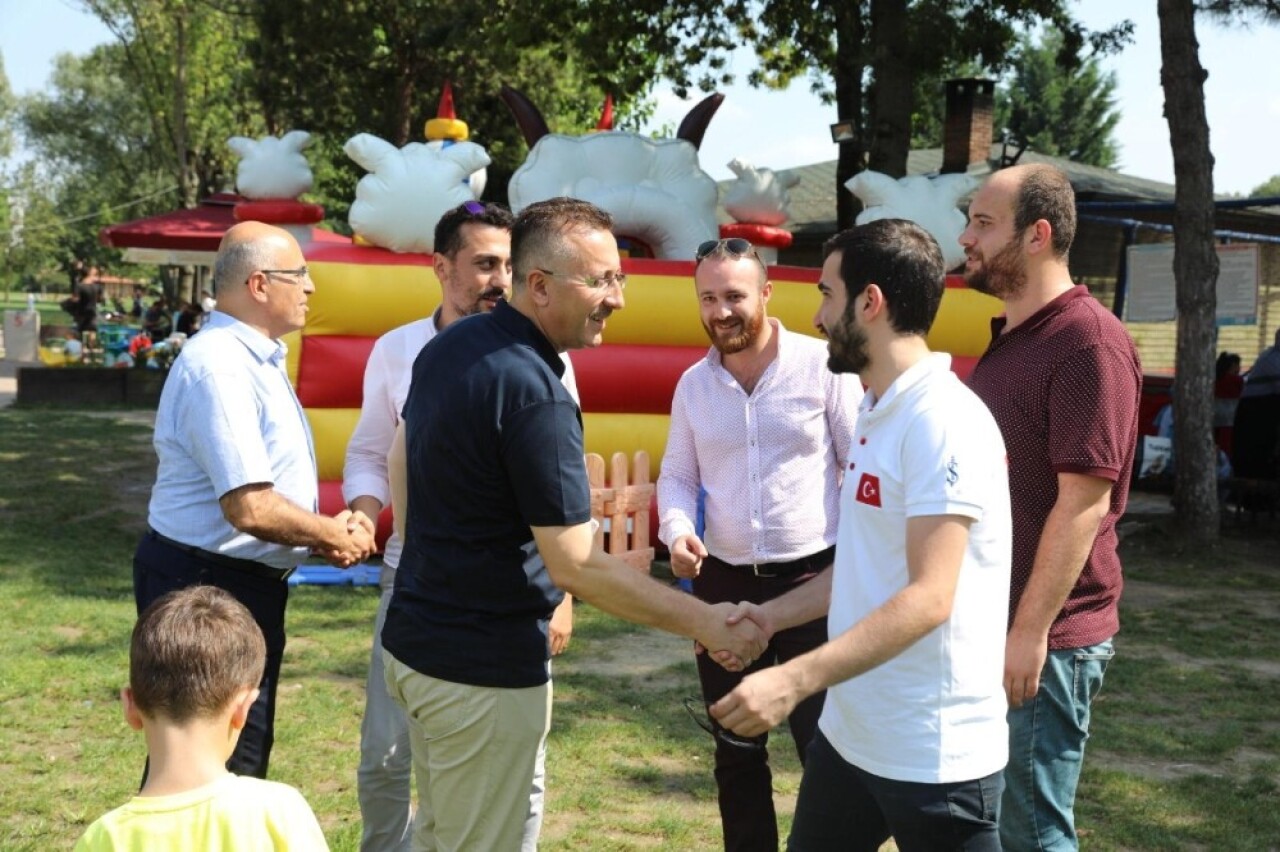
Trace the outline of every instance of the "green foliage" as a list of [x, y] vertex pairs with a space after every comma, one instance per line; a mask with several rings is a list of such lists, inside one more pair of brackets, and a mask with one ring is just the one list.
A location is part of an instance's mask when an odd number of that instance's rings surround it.
[[1276, 197], [1280, 196], [1280, 174], [1277, 174], [1257, 186], [1249, 193], [1249, 197], [1253, 198]]
[[[355, 133], [368, 132], [398, 145], [424, 141], [425, 121], [435, 116], [444, 81], [451, 81], [457, 116], [469, 125], [471, 140], [483, 145], [492, 159], [486, 197], [505, 200], [507, 181], [527, 152], [515, 121], [497, 96], [504, 82], [525, 92], [539, 108], [553, 131], [579, 135], [594, 128], [606, 93], [612, 93], [623, 124], [642, 110], [650, 84], [641, 67], [628, 66], [628, 42], [598, 28], [594, 13], [566, 22], [566, 8], [556, 3], [516, 9], [512, 3], [379, 0], [337, 4], [324, 0], [265, 0], [252, 6], [253, 35], [246, 48], [256, 70], [255, 91], [270, 131], [278, 133], [293, 128], [307, 129], [318, 137], [308, 153], [317, 177], [313, 197], [325, 206], [331, 220], [343, 221], [362, 171], [342, 153], [341, 145]], [[602, 38], [608, 49], [593, 53], [578, 51], [576, 39]]]
[[0, 56], [0, 160], [9, 157], [13, 149], [13, 128], [16, 103], [4, 70], [2, 58]]
[[1002, 89], [997, 104], [997, 127], [1008, 127], [1015, 139], [1037, 152], [1106, 168], [1116, 165], [1118, 151], [1114, 135], [1120, 116], [1116, 108], [1116, 75], [1103, 72], [1096, 57], [1076, 58], [1074, 65], [1062, 65], [1065, 44], [1061, 33], [1047, 30], [1037, 45], [1025, 36], [1016, 49], [1012, 73]]

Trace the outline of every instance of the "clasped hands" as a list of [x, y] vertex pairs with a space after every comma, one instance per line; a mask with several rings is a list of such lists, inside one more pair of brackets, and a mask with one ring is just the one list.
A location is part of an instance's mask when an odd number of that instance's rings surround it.
[[714, 660], [728, 671], [736, 672], [744, 670], [762, 655], [772, 637], [774, 629], [764, 610], [757, 605], [747, 602], [736, 604], [726, 602], [707, 606], [711, 613], [707, 620], [709, 625], [696, 640], [696, 652], [709, 654]]
[[339, 546], [325, 550], [320, 553], [329, 563], [339, 568], [348, 568], [363, 561], [376, 552], [376, 523], [361, 511], [344, 510], [334, 516], [335, 521], [346, 525], [346, 536]]

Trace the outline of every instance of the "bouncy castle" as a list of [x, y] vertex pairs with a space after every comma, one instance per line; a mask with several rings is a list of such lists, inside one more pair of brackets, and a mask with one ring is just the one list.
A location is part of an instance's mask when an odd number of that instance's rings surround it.
[[[772, 235], [780, 214], [767, 215], [768, 199], [756, 205], [757, 221], [717, 226], [718, 186], [697, 164], [697, 144], [715, 106], [696, 106], [673, 139], [659, 140], [601, 129], [580, 138], [550, 134], [524, 97], [505, 93], [532, 149], [525, 164], [512, 177], [509, 192], [513, 211], [543, 198], [566, 194], [593, 202], [612, 213], [620, 240], [640, 249], [622, 260], [629, 280], [624, 309], [611, 316], [602, 347], [570, 352], [580, 391], [587, 451], [604, 455], [645, 449], [651, 461], [650, 481], [656, 481], [665, 445], [672, 394], [682, 373], [705, 354], [710, 343], [701, 323], [693, 285], [693, 252], [699, 242], [722, 235]], [[305, 328], [289, 340], [289, 372], [313, 430], [321, 488], [321, 512], [334, 513], [343, 508], [340, 488], [346, 445], [360, 414], [363, 368], [377, 336], [433, 313], [442, 297], [431, 259], [433, 226], [445, 210], [478, 196], [488, 158], [480, 147], [466, 141], [466, 126], [452, 117], [452, 103], [442, 103], [442, 115], [428, 123], [428, 142], [398, 148], [364, 135], [351, 139], [347, 151], [371, 172], [361, 181], [350, 221], [357, 236], [349, 243], [310, 243], [303, 246], [315, 288]], [[954, 369], [965, 376], [985, 347], [1000, 302], [966, 288], [961, 278], [952, 275], [928, 343], [934, 350], [952, 353]], [[790, 330], [817, 335], [811, 322], [819, 302], [817, 269], [777, 265], [765, 250], [773, 292], [767, 311]], [[912, 214], [883, 208], [888, 178], [872, 187], [851, 187], [868, 205], [859, 221], [891, 214], [915, 218], [953, 246], [965, 220], [955, 206], [955, 189], [946, 194], [943, 213], [957, 220], [948, 238]], [[760, 184], [761, 172], [736, 162], [734, 171]], [[769, 191], [785, 206], [785, 182], [775, 182]], [[751, 219], [752, 203], [737, 204]]]

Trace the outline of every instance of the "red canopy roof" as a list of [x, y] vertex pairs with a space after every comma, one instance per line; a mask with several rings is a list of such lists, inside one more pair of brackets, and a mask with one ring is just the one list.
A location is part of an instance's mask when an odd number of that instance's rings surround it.
[[[234, 213], [235, 204], [246, 199], [233, 193], [218, 193], [201, 201], [196, 208], [179, 210], [105, 227], [99, 233], [100, 240], [104, 245], [115, 248], [137, 248], [187, 251], [216, 252], [223, 233], [237, 222]], [[312, 242], [349, 242], [349, 238], [318, 228], [311, 228]]]

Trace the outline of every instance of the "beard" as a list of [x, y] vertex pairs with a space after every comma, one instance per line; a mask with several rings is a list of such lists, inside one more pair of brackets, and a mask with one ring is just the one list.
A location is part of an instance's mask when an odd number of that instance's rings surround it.
[[750, 347], [761, 335], [765, 320], [765, 314], [763, 304], [754, 315], [741, 322], [741, 330], [737, 333], [727, 337], [722, 334], [722, 327], [708, 325], [704, 322], [704, 329], [713, 345], [722, 355], [734, 354]]
[[839, 323], [828, 331], [828, 369], [834, 373], [862, 373], [870, 363], [870, 357], [866, 332], [856, 324], [851, 312], [847, 311]]
[[1026, 287], [1026, 265], [1021, 256], [1021, 246], [1015, 237], [989, 259], [983, 259], [981, 267], [973, 272], [966, 272], [964, 277], [969, 287], [977, 291], [1003, 300], [1017, 297]]

